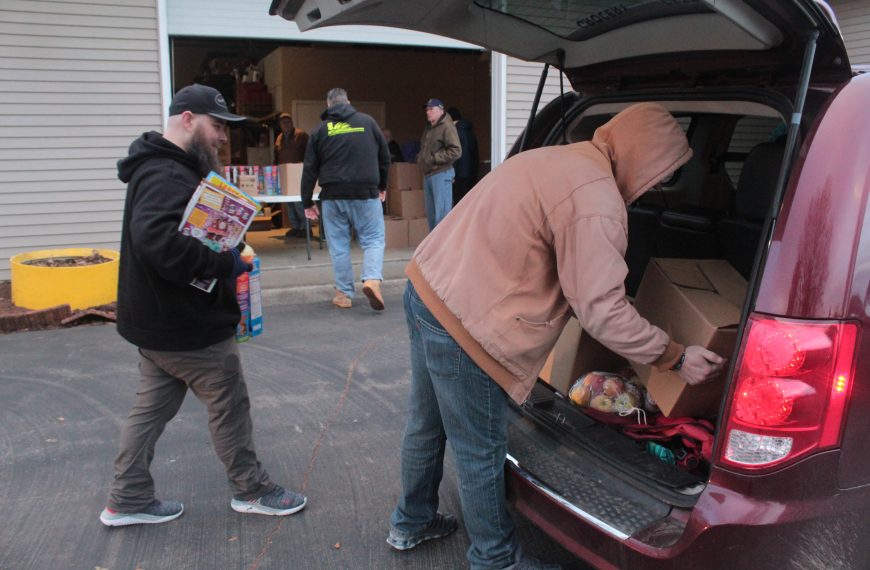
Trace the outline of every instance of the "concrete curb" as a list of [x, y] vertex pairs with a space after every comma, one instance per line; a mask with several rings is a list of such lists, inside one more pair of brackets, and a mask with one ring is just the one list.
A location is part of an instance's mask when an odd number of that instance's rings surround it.
[[[287, 304], [302, 304], [316, 302], [330, 302], [335, 292], [333, 285], [328, 285], [314, 285], [264, 289], [262, 293], [264, 306], [269, 306]], [[402, 294], [407, 279], [402, 278], [398, 279], [387, 279], [381, 282], [381, 290], [384, 295]], [[361, 285], [357, 289], [356, 302], [367, 302], [361, 292]]]

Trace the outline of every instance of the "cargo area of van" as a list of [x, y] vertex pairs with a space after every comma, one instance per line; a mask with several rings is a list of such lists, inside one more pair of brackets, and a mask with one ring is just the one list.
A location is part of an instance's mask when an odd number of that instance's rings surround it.
[[[618, 536], [634, 536], [661, 547], [677, 540], [690, 510], [707, 483], [717, 423], [726, 387], [726, 372], [713, 382], [690, 387], [674, 372], [660, 372], [642, 364], [626, 361], [585, 333], [577, 319], [571, 317], [549, 357], [529, 400], [522, 407], [514, 406], [509, 422], [509, 460], [529, 478]], [[660, 188], [651, 190], [628, 210], [629, 230], [626, 293], [639, 313], [683, 345], [701, 345], [732, 361], [735, 356], [748, 288], [757, 257], [764, 251], [765, 220], [770, 210], [783, 157], [787, 102], [778, 107], [725, 95], [701, 102], [654, 98], [669, 109], [685, 131], [695, 156]], [[547, 144], [589, 140], [596, 129], [627, 104], [591, 102], [579, 107], [569, 119], [566, 141], [559, 136]]]

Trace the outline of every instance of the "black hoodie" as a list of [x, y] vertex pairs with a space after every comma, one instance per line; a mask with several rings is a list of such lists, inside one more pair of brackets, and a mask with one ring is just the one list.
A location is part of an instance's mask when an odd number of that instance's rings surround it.
[[[202, 172], [196, 158], [154, 131], [142, 135], [131, 144], [128, 156], [118, 162], [119, 180], [128, 183], [122, 227], [117, 316], [117, 330], [123, 337], [140, 348], [167, 351], [198, 350], [231, 337], [241, 317], [235, 294], [235, 283], [231, 278], [234, 257], [230, 252], [216, 253], [194, 238], [181, 235], [178, 230], [186, 206], [201, 179], [208, 172]], [[188, 284], [195, 278], [220, 278], [210, 294]]]
[[368, 115], [357, 111], [349, 104], [338, 104], [327, 109], [320, 117], [324, 120], [311, 136], [306, 150], [301, 185], [301, 195], [304, 208], [310, 208], [313, 204], [312, 197], [315, 183], [319, 180], [321, 200], [338, 199], [350, 199], [354, 200], [377, 198], [379, 189], [385, 189], [390, 162], [390, 154], [387, 143], [376, 121]]

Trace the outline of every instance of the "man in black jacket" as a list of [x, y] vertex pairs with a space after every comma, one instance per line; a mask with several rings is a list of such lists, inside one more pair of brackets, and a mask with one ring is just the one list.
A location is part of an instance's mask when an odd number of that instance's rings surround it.
[[345, 89], [335, 88], [327, 93], [327, 109], [321, 116], [324, 122], [311, 135], [305, 156], [301, 185], [301, 195], [306, 217], [316, 220], [320, 212], [312, 200], [315, 183], [319, 180], [321, 190], [319, 195], [323, 208], [323, 221], [334, 271], [336, 294], [332, 301], [338, 308], [351, 308], [354, 291], [354, 278], [350, 255], [351, 243], [351, 230], [355, 231], [364, 255], [361, 278], [364, 292], [374, 310], [384, 310], [384, 302], [380, 291], [385, 241], [382, 203], [384, 199], [390, 160], [388, 145], [379, 127], [371, 116], [356, 111], [350, 104]]
[[[183, 213], [201, 178], [220, 167], [217, 151], [226, 141], [226, 121], [241, 121], [245, 118], [230, 113], [218, 90], [197, 84], [179, 91], [172, 101], [165, 133], [147, 132], [131, 144], [128, 156], [118, 162], [119, 178], [128, 184], [122, 226], [117, 315], [117, 332], [140, 349], [140, 377], [136, 401], [123, 429], [107, 506], [99, 517], [106, 526], [160, 523], [180, 517], [184, 506], [178, 501], [161, 501], [155, 498], [154, 483], [149, 470], [157, 440], [180, 407], [189, 388], [208, 408], [210, 434], [219, 459], [224, 463], [233, 495], [231, 506], [235, 511], [284, 516], [303, 509], [306, 498], [272, 483], [257, 458], [252, 435], [250, 405], [234, 333], [241, 316], [235, 293], [235, 279], [251, 268], [241, 259], [238, 248], [217, 254], [195, 238], [178, 233]], [[209, 294], [189, 284], [194, 278], [219, 279]]]

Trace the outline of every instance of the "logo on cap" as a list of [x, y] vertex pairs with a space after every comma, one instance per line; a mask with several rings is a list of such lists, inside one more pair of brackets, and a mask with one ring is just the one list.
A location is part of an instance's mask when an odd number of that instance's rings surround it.
[[215, 97], [215, 103], [221, 107], [223, 108], [227, 108], [227, 106], [224, 97], [219, 92]]

